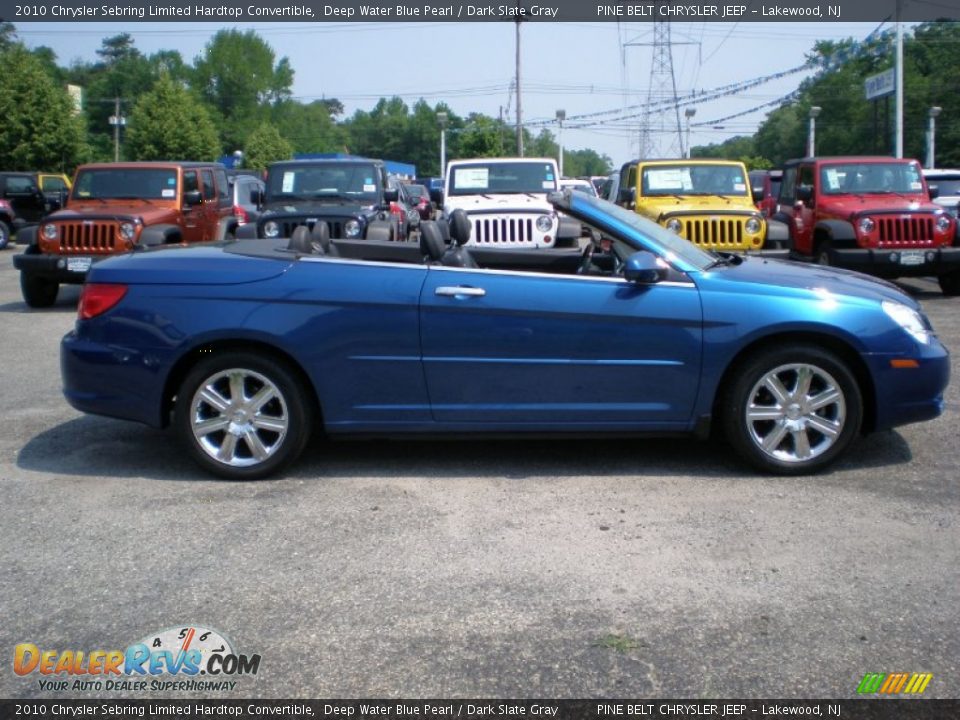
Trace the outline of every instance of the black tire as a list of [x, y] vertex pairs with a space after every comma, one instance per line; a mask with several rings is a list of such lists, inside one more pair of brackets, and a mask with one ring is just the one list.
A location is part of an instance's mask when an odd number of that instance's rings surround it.
[[23, 298], [27, 305], [32, 308], [47, 308], [53, 306], [56, 301], [59, 290], [59, 282], [28, 274], [26, 271], [21, 271], [20, 281]]
[[830, 254], [831, 244], [825, 240], [818, 244], [815, 259], [816, 264], [823, 266], [831, 266]]
[[0, 250], [5, 249], [10, 244], [11, 238], [11, 230], [9, 225], [0, 219]]
[[[300, 456], [312, 432], [313, 414], [307, 389], [295, 373], [284, 363], [257, 353], [224, 351], [201, 361], [189, 372], [178, 390], [174, 416], [174, 426], [192, 458], [208, 472], [230, 480], [255, 480], [274, 474]], [[219, 408], [199, 394], [204, 389], [217, 392], [223, 407]], [[272, 397], [249, 404], [267, 389], [272, 390]], [[239, 403], [234, 394], [247, 401]]]
[[955, 271], [938, 276], [938, 282], [943, 295], [948, 296], [956, 296], [960, 295], [960, 271]]
[[745, 460], [761, 471], [786, 475], [797, 475], [815, 472], [828, 465], [844, 452], [860, 431], [863, 415], [862, 393], [852, 372], [840, 358], [825, 349], [800, 345], [788, 345], [760, 351], [747, 358], [722, 396], [718, 416], [729, 442]]

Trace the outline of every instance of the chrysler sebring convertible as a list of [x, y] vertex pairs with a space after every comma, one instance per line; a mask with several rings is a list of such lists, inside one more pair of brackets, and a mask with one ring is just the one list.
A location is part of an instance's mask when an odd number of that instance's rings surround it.
[[61, 359], [65, 398], [80, 411], [173, 428], [192, 457], [206, 470], [230, 479], [254, 479], [274, 474], [295, 461], [318, 431], [330, 438], [448, 436], [720, 435], [751, 466], [767, 473], [796, 474], [818, 471], [839, 457], [862, 434], [938, 417], [949, 375], [949, 356], [916, 301], [890, 283], [848, 271], [763, 258], [708, 253], [630, 211], [570, 190], [550, 199], [577, 237], [570, 251], [502, 248], [495, 243], [469, 244], [470, 224], [461, 214], [422, 224], [420, 243], [331, 238], [325, 222], [298, 229], [288, 241], [256, 239], [136, 252], [93, 265], [82, 292], [76, 326], [62, 341]]

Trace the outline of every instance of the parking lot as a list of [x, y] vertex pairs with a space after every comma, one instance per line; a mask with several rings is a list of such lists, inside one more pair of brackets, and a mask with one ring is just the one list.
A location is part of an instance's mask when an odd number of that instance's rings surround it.
[[[12, 259], [20, 246], [0, 252], [0, 528], [0, 649], [5, 655], [0, 696], [9, 698], [480, 697], [526, 698], [601, 697], [721, 698], [852, 697], [865, 672], [932, 672], [925, 697], [960, 697], [960, 464], [959, 299], [942, 298], [933, 280], [906, 281], [954, 356], [954, 381], [941, 419], [865, 438], [827, 474], [797, 479], [753, 475], [722, 444], [679, 439], [484, 442], [422, 441], [318, 444], [281, 479], [242, 484], [213, 480], [195, 467], [168, 432], [74, 412], [60, 395], [59, 339], [74, 323], [78, 287], [63, 288], [54, 309], [30, 312], [24, 305]], [[220, 691], [42, 690], [36, 673], [21, 677], [10, 670], [15, 645], [32, 642], [42, 650], [113, 650], [176, 627], [214, 628], [229, 639], [235, 652], [262, 656], [257, 673], [231, 676], [234, 688]]]

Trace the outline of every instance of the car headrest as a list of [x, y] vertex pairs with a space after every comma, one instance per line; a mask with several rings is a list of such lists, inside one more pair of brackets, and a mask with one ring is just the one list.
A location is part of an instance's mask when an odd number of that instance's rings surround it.
[[316, 249], [325, 254], [329, 253], [331, 241], [329, 227], [327, 222], [320, 220], [315, 223], [313, 228], [310, 232], [311, 241]]
[[311, 242], [311, 233], [309, 228], [305, 226], [299, 226], [294, 229], [288, 243], [288, 249], [299, 254], [312, 254], [313, 250]]
[[450, 232], [451, 238], [457, 245], [462, 246], [469, 241], [471, 233], [471, 226], [469, 218], [466, 212], [459, 208], [452, 211], [449, 218]]
[[432, 221], [423, 221], [420, 227], [420, 249], [422, 254], [431, 261], [439, 261], [442, 257], [446, 249], [442, 234], [436, 223]]

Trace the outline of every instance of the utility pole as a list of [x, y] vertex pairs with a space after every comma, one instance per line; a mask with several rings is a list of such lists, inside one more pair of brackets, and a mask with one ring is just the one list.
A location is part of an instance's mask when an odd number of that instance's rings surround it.
[[[123, 99], [119, 97], [113, 98], [114, 108], [114, 115], [110, 116], [108, 123], [114, 127], [114, 161], [119, 163], [120, 151], [119, 153], [120, 137], [120, 128], [126, 124], [126, 118], [121, 115], [121, 102]], [[110, 102], [108, 99], [100, 102]]]
[[[515, 61], [516, 69], [516, 119], [517, 153], [518, 157], [524, 157], [522, 124], [521, 85], [521, 44], [520, 40], [521, 36], [520, 31], [521, 16], [518, 12], [516, 18], [516, 37], [515, 41], [516, 51], [516, 57]], [[517, 6], [519, 10], [520, 5], [520, 0], [517, 0]]]
[[895, 103], [896, 107], [895, 114], [895, 158], [903, 158], [903, 114], [904, 106], [903, 71], [903, 32], [901, 20], [902, 0], [896, 0], [896, 44], [895, 75]]

